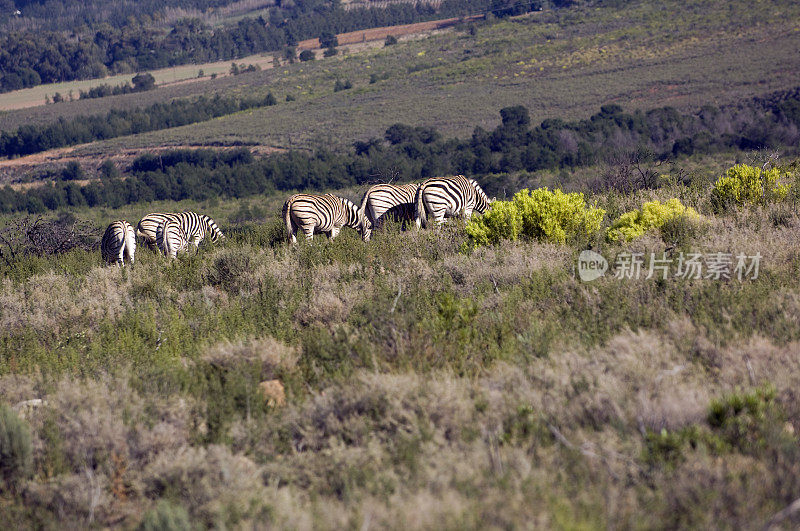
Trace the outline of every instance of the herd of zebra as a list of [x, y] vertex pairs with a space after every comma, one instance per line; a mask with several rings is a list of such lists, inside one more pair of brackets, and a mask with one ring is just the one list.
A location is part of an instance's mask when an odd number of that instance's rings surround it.
[[190, 243], [197, 249], [207, 235], [214, 242], [225, 237], [214, 221], [209, 216], [190, 212], [180, 213], [152, 213], [143, 217], [138, 224], [136, 230], [125, 220], [114, 221], [107, 228], [101, 241], [101, 255], [106, 263], [124, 266], [125, 258], [133, 265], [137, 236], [142, 239], [149, 248], [175, 259], [178, 252], [188, 251]]
[[[405, 222], [415, 222], [418, 228], [427, 226], [429, 217], [437, 224], [445, 223], [446, 218], [459, 216], [469, 219], [473, 212], [483, 213], [488, 210], [492, 202], [474, 179], [458, 176], [430, 178], [422, 182], [403, 185], [379, 184], [370, 187], [364, 195], [360, 207], [347, 199], [333, 195], [295, 194], [289, 197], [283, 205], [283, 214], [289, 243], [296, 243], [298, 229], [303, 232], [307, 240], [312, 240], [315, 233], [326, 233], [330, 239], [335, 238], [344, 226], [357, 230], [364, 241], [369, 241], [373, 228], [379, 228], [386, 218]], [[178, 213], [152, 213], [142, 218], [135, 231], [127, 221], [119, 220], [109, 225], [101, 241], [101, 254], [107, 263], [123, 266], [125, 258], [133, 264], [137, 235], [153, 250], [173, 258], [189, 249], [189, 244], [194, 244], [196, 249], [207, 235], [214, 243], [224, 235], [210, 217], [192, 212]]]

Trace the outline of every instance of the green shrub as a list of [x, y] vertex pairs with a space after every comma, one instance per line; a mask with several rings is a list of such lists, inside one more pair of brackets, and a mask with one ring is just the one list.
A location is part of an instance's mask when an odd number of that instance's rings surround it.
[[[790, 437], [783, 429], [786, 418], [776, 398], [776, 389], [769, 384], [747, 392], [732, 393], [720, 399], [712, 401], [707, 418], [708, 423], [717, 434], [732, 447], [746, 453], [755, 453], [765, 448], [770, 441], [774, 442], [777, 433], [781, 437]], [[792, 443], [797, 444], [792, 435]]]
[[594, 206], [587, 206], [582, 193], [565, 193], [558, 189], [551, 191], [545, 187], [531, 191], [524, 189], [517, 193], [511, 201], [495, 201], [489, 211], [483, 215], [472, 218], [467, 224], [466, 231], [476, 245], [493, 244], [505, 239], [515, 240], [521, 235], [541, 241], [556, 243], [565, 243], [580, 236], [589, 236], [598, 230], [606, 211]]
[[700, 216], [693, 208], [682, 205], [678, 199], [674, 198], [662, 203], [656, 200], [644, 203], [641, 210], [636, 210], [624, 213], [617, 220], [613, 222], [606, 235], [608, 240], [614, 242], [628, 242], [640, 237], [648, 231], [655, 228], [660, 228], [669, 222], [682, 217], [699, 220]]
[[726, 175], [717, 180], [712, 191], [711, 200], [716, 211], [722, 211], [733, 205], [748, 205], [765, 204], [781, 201], [786, 198], [789, 192], [789, 187], [779, 182], [781, 171], [778, 167], [767, 170], [743, 164], [738, 164], [727, 170]]
[[192, 529], [187, 511], [182, 507], [174, 505], [165, 500], [160, 500], [153, 509], [149, 510], [144, 516], [137, 529], [139, 531], [187, 531]]
[[12, 409], [5, 405], [0, 405], [0, 475], [2, 475], [3, 483], [1, 487], [14, 488], [19, 481], [28, 477], [32, 469], [32, 456], [31, 435], [27, 423], [18, 417]]

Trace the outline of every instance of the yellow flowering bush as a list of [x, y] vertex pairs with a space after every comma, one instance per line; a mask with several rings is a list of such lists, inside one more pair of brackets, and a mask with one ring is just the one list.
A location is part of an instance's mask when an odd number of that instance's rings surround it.
[[624, 213], [616, 220], [612, 224], [607, 233], [607, 240], [614, 242], [626, 242], [631, 241], [641, 236], [646, 232], [652, 229], [661, 227], [671, 220], [684, 216], [698, 220], [700, 216], [693, 208], [682, 205], [676, 197], [663, 203], [656, 200], [644, 203], [641, 209]]
[[500, 240], [516, 240], [520, 235], [546, 242], [563, 243], [580, 235], [590, 235], [598, 230], [605, 214], [605, 210], [592, 206], [587, 206], [582, 193], [565, 193], [558, 189], [551, 191], [544, 187], [531, 191], [525, 189], [515, 194], [511, 201], [495, 201], [489, 211], [483, 215], [473, 217], [467, 224], [466, 231], [477, 245], [497, 244]]
[[727, 170], [726, 175], [717, 180], [712, 191], [712, 203], [718, 210], [723, 209], [729, 205], [764, 204], [785, 199], [789, 191], [789, 187], [779, 182], [781, 174], [779, 167], [767, 170], [743, 164], [738, 164]]

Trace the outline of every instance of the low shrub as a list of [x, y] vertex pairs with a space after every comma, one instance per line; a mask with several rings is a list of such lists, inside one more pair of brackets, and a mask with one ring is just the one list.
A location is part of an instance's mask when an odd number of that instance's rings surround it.
[[743, 164], [738, 164], [727, 170], [726, 175], [717, 180], [712, 191], [711, 200], [713, 207], [717, 212], [721, 212], [733, 206], [767, 204], [781, 201], [786, 198], [789, 192], [789, 187], [778, 181], [782, 175], [780, 168], [772, 168], [768, 170]]
[[644, 203], [641, 209], [624, 213], [617, 220], [613, 222], [606, 235], [607, 239], [612, 242], [628, 242], [640, 237], [651, 229], [664, 227], [667, 223], [682, 217], [699, 220], [700, 216], [693, 208], [682, 205], [678, 199], [674, 198], [662, 203], [657, 200]]
[[467, 224], [466, 231], [476, 245], [495, 244], [502, 240], [516, 240], [520, 235], [545, 242], [558, 243], [565, 243], [580, 236], [590, 236], [598, 230], [605, 214], [605, 210], [587, 205], [582, 193], [565, 193], [558, 189], [551, 191], [545, 187], [531, 191], [524, 189], [514, 195], [512, 201], [495, 201], [489, 212], [471, 219]]
[[5, 405], [0, 405], [0, 474], [4, 485], [0, 485], [0, 489], [7, 487], [15, 487], [17, 483], [30, 475], [32, 468], [32, 456], [31, 435], [28, 426], [12, 409]]
[[183, 508], [172, 504], [165, 500], [160, 500], [155, 507], [147, 512], [137, 528], [137, 531], [188, 531], [192, 529], [187, 511]]

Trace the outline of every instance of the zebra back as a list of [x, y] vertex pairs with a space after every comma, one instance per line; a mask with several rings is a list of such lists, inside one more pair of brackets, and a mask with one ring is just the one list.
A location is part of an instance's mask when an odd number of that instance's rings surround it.
[[379, 184], [370, 187], [363, 197], [361, 205], [361, 210], [371, 223], [375, 223], [386, 212], [401, 205], [413, 205], [416, 193], [420, 185], [417, 182], [403, 185]]
[[142, 218], [137, 225], [136, 234], [143, 239], [152, 250], [158, 250], [157, 239], [157, 230], [160, 224], [161, 225], [169, 218], [175, 218], [179, 214], [173, 213], [150, 213]]
[[462, 175], [429, 178], [421, 184], [415, 199], [416, 222], [418, 227], [427, 225], [427, 210], [431, 209], [437, 222], [442, 222], [447, 212], [454, 215], [469, 211], [476, 207], [478, 193], [475, 185], [468, 179]]
[[126, 220], [119, 220], [111, 223], [107, 228], [101, 240], [101, 253], [103, 260], [107, 263], [116, 263], [121, 266], [124, 266], [124, 259], [126, 256], [133, 265], [134, 260], [135, 250], [135, 233], [133, 228]]

